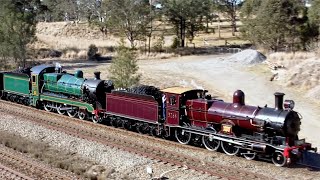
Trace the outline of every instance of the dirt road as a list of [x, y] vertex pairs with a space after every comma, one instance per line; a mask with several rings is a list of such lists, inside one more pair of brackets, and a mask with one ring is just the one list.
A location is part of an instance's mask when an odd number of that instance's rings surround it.
[[233, 92], [238, 89], [240, 89], [244, 91], [246, 95], [246, 104], [264, 106], [266, 103], [269, 106], [274, 107], [274, 97], [273, 93], [278, 91], [286, 94], [284, 99], [293, 99], [296, 104], [295, 110], [301, 113], [303, 117], [300, 138], [305, 138], [315, 146], [320, 147], [320, 141], [318, 136], [320, 135], [320, 114], [319, 105], [305, 98], [303, 92], [298, 92], [293, 89], [284, 88], [282, 85], [269, 81], [270, 76], [265, 76], [255, 72], [255, 66], [248, 68], [248, 65], [245, 66], [239, 63], [230, 61], [224, 56], [191, 56], [165, 60], [139, 61], [140, 70], [143, 75], [143, 82], [160, 87], [166, 87], [176, 85], [183, 85], [197, 87], [203, 87], [208, 90], [213, 96], [217, 96], [227, 101], [231, 101]]

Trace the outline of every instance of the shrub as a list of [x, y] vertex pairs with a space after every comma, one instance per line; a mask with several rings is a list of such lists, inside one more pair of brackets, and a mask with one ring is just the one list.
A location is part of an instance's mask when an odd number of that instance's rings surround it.
[[157, 40], [154, 45], [154, 48], [156, 52], [163, 52], [163, 47], [165, 42], [164, 41], [164, 35], [162, 34]]
[[139, 68], [137, 64], [137, 58], [135, 52], [125, 47], [124, 42], [122, 39], [120, 46], [117, 49], [117, 55], [113, 61], [109, 69], [111, 75], [110, 79], [113, 81], [116, 86], [117, 87], [122, 88], [126, 88], [130, 87], [139, 83], [141, 75], [136, 73], [137, 72]]
[[97, 56], [98, 48], [93, 44], [92, 43], [89, 47], [87, 54], [88, 61], [89, 60], [96, 60], [97, 58]]
[[179, 47], [180, 44], [180, 40], [176, 37], [175, 37], [171, 46], [172, 49], [177, 49], [175, 48]]

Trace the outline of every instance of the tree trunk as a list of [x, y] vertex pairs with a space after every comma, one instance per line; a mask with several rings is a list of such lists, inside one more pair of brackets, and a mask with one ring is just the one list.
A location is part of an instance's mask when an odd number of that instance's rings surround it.
[[234, 15], [233, 15], [231, 21], [232, 25], [231, 23], [232, 29], [232, 36], [235, 36], [235, 32], [237, 32], [236, 20], [236, 16]]
[[151, 35], [152, 37], [151, 31], [148, 37], [148, 52], [150, 55], [151, 51]]
[[181, 45], [179, 46], [184, 47], [185, 47], [185, 20], [182, 18], [180, 18], [180, 35]]

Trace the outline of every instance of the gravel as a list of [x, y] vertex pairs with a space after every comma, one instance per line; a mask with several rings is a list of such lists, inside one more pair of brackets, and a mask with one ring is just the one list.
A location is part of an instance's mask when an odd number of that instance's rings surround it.
[[211, 177], [206, 174], [196, 172], [181, 168], [177, 169], [169, 164], [165, 164], [155, 161], [133, 154], [117, 149], [106, 146], [93, 142], [73, 137], [57, 131], [50, 130], [45, 128], [23, 120], [12, 115], [2, 113], [0, 120], [0, 130], [16, 134], [34, 141], [42, 141], [47, 143], [51, 146], [62, 151], [69, 151], [94, 161], [103, 166], [109, 171], [108, 179], [148, 179], [151, 177], [145, 171], [148, 166], [152, 167], [154, 173], [154, 177], [158, 177], [163, 173], [172, 170], [172, 172], [168, 172], [165, 176], [175, 179], [216, 179], [215, 177]]
[[244, 64], [254, 64], [261, 63], [266, 60], [266, 56], [265, 56], [261, 53], [255, 50], [250, 49], [246, 49], [227, 58], [226, 60], [233, 62], [238, 62]]

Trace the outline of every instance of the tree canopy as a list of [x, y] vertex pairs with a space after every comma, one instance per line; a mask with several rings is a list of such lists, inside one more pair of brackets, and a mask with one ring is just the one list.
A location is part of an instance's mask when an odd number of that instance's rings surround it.
[[204, 24], [207, 15], [208, 17], [211, 13], [212, 0], [163, 0], [163, 9], [164, 13], [169, 21], [174, 27], [176, 31], [177, 36], [180, 41], [180, 46], [183, 47], [185, 46], [185, 38], [189, 38], [190, 42], [193, 40], [197, 32], [204, 29]]
[[320, 25], [320, 0], [313, 0], [309, 9], [308, 13], [309, 19], [310, 17], [310, 22], [315, 24]]
[[308, 40], [306, 31], [310, 33], [311, 28], [308, 22], [305, 5], [299, 0], [271, 0], [265, 1], [257, 0], [248, 0], [244, 2], [241, 13], [241, 20], [244, 25], [242, 31], [245, 38], [246, 38], [255, 44], [271, 50], [276, 51], [285, 48], [293, 50], [301, 48], [300, 46], [305, 46], [305, 44]]
[[123, 39], [122, 39], [120, 43], [120, 46], [116, 49], [117, 54], [111, 65], [109, 69], [110, 74], [111, 74], [110, 78], [114, 83], [116, 87], [123, 88], [128, 88], [139, 83], [141, 75], [137, 73], [137, 72], [139, 68], [137, 64], [137, 60], [135, 52], [125, 47]]
[[18, 63], [23, 66], [25, 65], [25, 61], [27, 57], [26, 46], [27, 44], [35, 39], [35, 28], [37, 22], [36, 20], [37, 14], [41, 13], [44, 10], [46, 10], [46, 7], [42, 5], [40, 0], [1, 0], [0, 13], [0, 57], [3, 62], [9, 59], [14, 59]]

